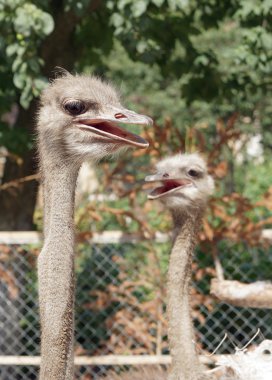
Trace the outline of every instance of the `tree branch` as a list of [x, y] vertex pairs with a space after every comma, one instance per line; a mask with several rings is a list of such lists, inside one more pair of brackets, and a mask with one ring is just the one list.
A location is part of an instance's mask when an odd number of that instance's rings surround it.
[[34, 175], [25, 176], [25, 177], [10, 181], [1, 185], [0, 186], [0, 191], [5, 190], [6, 190], [11, 187], [19, 187], [20, 185], [21, 184], [30, 181], [37, 180], [41, 177], [40, 176], [39, 174], [32, 174]]
[[272, 308], [272, 283], [270, 282], [260, 281], [248, 284], [242, 283], [238, 281], [224, 280], [212, 279], [210, 293], [221, 301], [237, 306], [241, 307], [262, 308]]

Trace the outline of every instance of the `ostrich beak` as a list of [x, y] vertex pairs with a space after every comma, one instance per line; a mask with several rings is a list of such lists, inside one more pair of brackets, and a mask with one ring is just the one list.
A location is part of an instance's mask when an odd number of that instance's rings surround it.
[[170, 194], [174, 192], [187, 186], [192, 186], [192, 181], [188, 180], [187, 178], [185, 179], [178, 178], [175, 176], [171, 177], [168, 173], [164, 172], [165, 173], [156, 173], [156, 174], [145, 177], [145, 181], [148, 182], [161, 182], [160, 186], [157, 186], [151, 190], [151, 191], [148, 195], [148, 199], [154, 200]]
[[119, 108], [111, 106], [110, 108], [110, 112], [112, 115], [110, 120], [114, 121], [118, 120], [119, 123], [135, 124], [142, 125], [151, 125], [153, 124], [153, 120], [149, 117], [145, 115], [136, 113], [134, 111], [123, 108]]
[[88, 118], [88, 112], [86, 112], [84, 116], [75, 118], [74, 121], [77, 126], [82, 129], [88, 131], [88, 130], [94, 133], [107, 138], [114, 143], [119, 142], [128, 145], [144, 148], [148, 147], [149, 143], [143, 138], [127, 130], [119, 125], [120, 124], [153, 125], [153, 120], [149, 117], [121, 107], [107, 106], [106, 110], [99, 113], [94, 119], [93, 115]]
[[146, 182], [154, 182], [166, 180], [170, 177], [168, 173], [164, 172], [161, 173], [159, 172], [153, 175], [146, 176], [145, 179]]

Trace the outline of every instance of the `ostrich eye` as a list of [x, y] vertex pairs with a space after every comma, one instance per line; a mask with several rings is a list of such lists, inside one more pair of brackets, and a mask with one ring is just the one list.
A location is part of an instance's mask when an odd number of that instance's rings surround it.
[[69, 101], [71, 102], [66, 102], [63, 107], [64, 107], [65, 111], [72, 115], [79, 115], [83, 113], [85, 111], [86, 107], [84, 103], [80, 101]]
[[263, 352], [264, 355], [271, 355], [271, 351], [267, 349], [266, 348]]
[[188, 172], [188, 174], [192, 177], [198, 177], [199, 176], [199, 172], [193, 169], [190, 169]]

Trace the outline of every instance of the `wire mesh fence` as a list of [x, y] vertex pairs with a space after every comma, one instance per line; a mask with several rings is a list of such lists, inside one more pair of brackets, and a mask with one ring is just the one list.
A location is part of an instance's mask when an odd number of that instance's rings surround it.
[[[80, 243], [76, 255], [77, 288], [76, 301], [76, 338], [75, 351], [77, 356], [124, 355], [159, 355], [168, 353], [167, 336], [167, 323], [165, 314], [166, 276], [170, 244], [147, 241], [140, 242], [108, 243]], [[21, 355], [32, 356], [39, 355], [39, 322], [37, 292], [36, 261], [40, 246], [6, 244], [0, 246], [0, 355]], [[219, 353], [229, 353], [234, 351], [234, 344], [241, 347], [249, 341], [259, 327], [265, 338], [271, 339], [272, 310], [240, 308], [218, 302], [209, 295], [210, 280], [215, 274], [211, 255], [198, 249], [193, 263], [193, 281], [191, 293], [193, 315], [196, 331], [197, 345], [200, 353], [214, 350], [227, 331], [233, 340], [226, 340], [220, 348]], [[248, 247], [246, 243], [235, 244], [224, 241], [218, 247], [226, 278], [247, 282], [270, 279], [272, 266], [272, 248]], [[16, 366], [0, 365], [0, 380], [15, 380], [37, 379], [38, 366]], [[88, 380], [102, 377], [110, 369], [119, 369], [108, 365], [76, 366], [76, 379]], [[263, 340], [261, 334], [257, 339]]]

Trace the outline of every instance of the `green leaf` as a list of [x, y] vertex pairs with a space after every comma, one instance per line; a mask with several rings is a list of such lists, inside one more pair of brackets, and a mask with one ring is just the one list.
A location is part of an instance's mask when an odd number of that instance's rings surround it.
[[141, 54], [145, 52], [143, 51], [145, 51], [147, 47], [147, 43], [144, 41], [139, 41], [141, 42], [137, 43], [137, 47], [136, 45], [137, 51]]
[[124, 18], [118, 13], [114, 13], [111, 17], [111, 21], [112, 25], [116, 28], [120, 27], [124, 22]]
[[200, 55], [196, 58], [195, 63], [197, 65], [207, 66], [209, 64], [209, 60], [207, 56], [205, 55]]
[[7, 45], [6, 52], [7, 56], [11, 56], [15, 54], [17, 51], [19, 45], [16, 43], [14, 43], [12, 44], [8, 46]]
[[127, 5], [131, 4], [133, 0], [117, 0], [119, 1], [115, 3], [117, 3], [117, 8], [120, 10], [124, 10], [124, 9]]
[[29, 79], [26, 83], [26, 84], [21, 94], [20, 99], [20, 104], [21, 104], [23, 108], [27, 109], [33, 97], [32, 93], [31, 92], [31, 80]]
[[15, 86], [19, 89], [23, 89], [25, 85], [26, 78], [25, 74], [23, 74], [20, 72], [16, 72], [13, 77], [13, 81]]
[[165, 1], [166, 0], [152, 0], [150, 1], [158, 7], [162, 6]]
[[149, 1], [145, 0], [138, 0], [134, 2], [133, 1], [131, 9], [134, 16], [134, 17], [138, 17], [140, 16], [146, 11]]
[[43, 28], [43, 33], [46, 35], [48, 35], [53, 31], [54, 27], [54, 21], [52, 17], [52, 16], [47, 13], [43, 12], [43, 16], [41, 20], [41, 21]]
[[33, 95], [36, 97], [40, 95], [41, 91], [42, 91], [48, 86], [48, 82], [45, 78], [39, 77], [41, 78], [34, 79], [32, 89]]
[[40, 69], [40, 66], [37, 58], [33, 58], [28, 61], [28, 65], [33, 72], [35, 73], [39, 73]]
[[182, 6], [183, 1], [181, 0], [168, 0], [169, 8], [173, 11], [174, 11], [178, 8]]
[[20, 56], [17, 56], [13, 62], [12, 65], [12, 71], [15, 72], [19, 70], [19, 68], [23, 61], [22, 60]]

